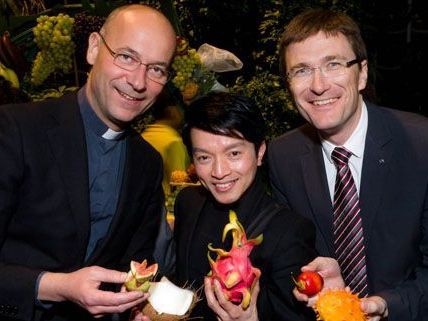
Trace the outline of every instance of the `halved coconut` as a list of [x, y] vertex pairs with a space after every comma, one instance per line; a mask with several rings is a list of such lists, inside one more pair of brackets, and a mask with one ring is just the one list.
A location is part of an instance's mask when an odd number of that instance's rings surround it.
[[197, 297], [195, 292], [189, 289], [184, 289], [177, 286], [170, 281], [164, 276], [159, 282], [153, 282], [149, 290], [150, 296], [148, 299], [148, 303], [144, 305], [142, 312], [153, 321], [171, 321], [182, 320], [188, 317], [193, 307], [197, 300]]

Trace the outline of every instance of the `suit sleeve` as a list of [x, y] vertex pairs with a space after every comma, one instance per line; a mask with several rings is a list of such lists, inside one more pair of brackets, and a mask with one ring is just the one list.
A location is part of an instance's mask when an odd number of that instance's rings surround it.
[[394, 288], [388, 289], [374, 294], [380, 296], [386, 300], [388, 308], [388, 321], [399, 321], [428, 320], [428, 188], [425, 197], [421, 224], [422, 238], [419, 244], [419, 250], [421, 254], [421, 262], [414, 272], [411, 277], [399, 284]]
[[289, 202], [285, 194], [282, 192], [280, 181], [278, 178], [278, 170], [279, 166], [276, 163], [276, 159], [279, 157], [275, 155], [276, 146], [273, 142], [269, 147], [268, 154], [269, 172], [269, 176], [272, 190], [272, 194], [275, 199], [280, 203], [284, 205], [289, 208], [290, 208]]
[[[0, 251], [6, 241], [10, 237], [9, 224], [14, 218], [15, 209], [18, 203], [20, 183], [23, 175], [23, 164], [22, 147], [19, 130], [14, 119], [7, 112], [7, 108], [4, 106], [0, 108], [0, 166], [1, 170], [0, 179]], [[35, 302], [35, 291], [36, 281], [41, 271], [21, 266], [3, 262], [0, 262], [0, 319], [6, 318], [30, 320], [32, 316]]]
[[[389, 204], [400, 203], [394, 206], [404, 209], [400, 212], [391, 214], [391, 222], [385, 223], [388, 230], [388, 225], [397, 222], [406, 227], [398, 227], [395, 231], [403, 230], [409, 236], [402, 240], [399, 234], [395, 236], [397, 246], [393, 250], [397, 251], [396, 262], [392, 261], [388, 262], [388, 256], [386, 256], [387, 263], [402, 267], [401, 262], [397, 258], [403, 258], [406, 269], [402, 268], [399, 272], [403, 275], [393, 276], [400, 281], [394, 283], [389, 287], [376, 293], [387, 301], [388, 309], [388, 321], [428, 321], [428, 172], [427, 168], [428, 160], [427, 154], [428, 144], [428, 122], [426, 117], [394, 111], [394, 118], [389, 122], [394, 124], [393, 130], [397, 148], [397, 159], [402, 160], [401, 167], [397, 168], [393, 174], [397, 177], [401, 175], [403, 184], [399, 186], [399, 180], [394, 181], [393, 191], [399, 191], [404, 198], [389, 200]], [[378, 259], [382, 260], [384, 256], [379, 252]], [[394, 215], [400, 215], [400, 220], [394, 219]], [[379, 229], [380, 233], [384, 231], [381, 225]], [[407, 247], [403, 251], [402, 246]], [[378, 278], [383, 277], [379, 274]]]
[[[316, 257], [315, 244], [315, 229], [313, 225], [310, 221], [299, 216], [292, 215], [287, 218], [286, 222], [272, 221], [267, 232], [264, 232], [265, 240], [264, 239], [265, 246], [263, 250], [267, 248], [272, 248], [267, 260], [268, 266], [263, 269], [261, 282], [265, 282], [262, 286], [258, 304], [260, 321], [275, 320], [285, 320], [289, 321], [300, 320], [313, 320], [314, 317], [313, 312], [302, 304], [296, 301], [292, 293], [294, 286], [291, 276], [300, 274], [300, 268], [305, 265]], [[276, 235], [276, 240], [272, 243], [271, 237]]]

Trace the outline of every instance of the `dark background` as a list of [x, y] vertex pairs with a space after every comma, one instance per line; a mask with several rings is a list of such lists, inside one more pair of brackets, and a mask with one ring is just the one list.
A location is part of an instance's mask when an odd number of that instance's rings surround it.
[[[142, 2], [159, 7], [175, 24], [179, 34], [187, 38], [193, 48], [197, 48], [205, 42], [230, 51], [237, 55], [245, 64], [242, 70], [219, 75], [219, 82], [232, 88], [239, 76], [245, 82], [258, 77], [263, 86], [265, 81], [264, 72], [277, 77], [279, 73], [277, 51], [277, 42], [286, 23], [294, 16], [309, 7], [322, 7], [346, 12], [358, 22], [367, 45], [369, 56], [370, 83], [368, 93], [369, 99], [381, 105], [428, 115], [428, 106], [425, 98], [426, 86], [425, 76], [428, 70], [428, 0], [305, 0], [232, 0], [228, 1], [212, 0], [147, 0]], [[51, 9], [58, 8], [56, 12], [52, 10], [49, 14], [56, 14], [64, 11], [72, 14], [81, 11], [87, 1], [45, 1], [46, 7]], [[90, 1], [104, 8], [113, 8], [121, 4], [141, 1]], [[35, 18], [16, 30], [9, 30], [15, 35], [25, 29], [30, 30], [35, 24]], [[1, 10], [6, 16], [0, 16], [0, 24], [3, 28], [10, 18], [7, 14], [10, 10], [6, 7]], [[82, 4], [81, 9], [66, 10], [60, 6]], [[277, 95], [267, 89], [260, 101], [266, 101], [266, 97]], [[300, 121], [292, 119], [291, 127], [298, 125]], [[109, 12], [95, 12], [102, 16]], [[276, 107], [282, 102], [278, 100]]]
[[[185, 1], [186, 8], [192, 13], [191, 18], [181, 18], [185, 33], [190, 28], [193, 32], [191, 39], [196, 47], [204, 42], [232, 51], [244, 62], [244, 69], [239, 72], [248, 78], [257, 74], [257, 65], [269, 69], [273, 73], [279, 74], [276, 62], [269, 67], [263, 66], [263, 61], [270, 51], [274, 55], [273, 41], [261, 41], [270, 35], [260, 34], [260, 26], [264, 21], [266, 12], [272, 7], [280, 10], [277, 29], [281, 32], [284, 25], [295, 15], [307, 7], [325, 7], [346, 12], [358, 22], [369, 52], [370, 86], [368, 93], [372, 101], [385, 106], [428, 115], [428, 108], [425, 94], [427, 84], [425, 80], [428, 69], [428, 0], [386, 0], [364, 1], [353, 0], [331, 1], [261, 1], [249, 0], [225, 2], [213, 0], [199, 1]], [[237, 75], [233, 72], [221, 78], [226, 84]], [[254, 56], [263, 51], [266, 53], [258, 58]], [[276, 38], [281, 34], [273, 34], [272, 38]]]

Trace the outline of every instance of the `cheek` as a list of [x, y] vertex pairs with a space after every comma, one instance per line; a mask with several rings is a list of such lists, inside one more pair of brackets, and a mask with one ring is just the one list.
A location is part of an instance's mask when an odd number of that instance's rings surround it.
[[199, 164], [194, 160], [193, 161], [195, 168], [196, 175], [201, 179], [207, 178], [206, 177], [207, 175], [209, 170], [207, 165], [203, 165]]
[[305, 106], [307, 103], [308, 98], [307, 97], [308, 94], [306, 90], [302, 89], [299, 91], [296, 90], [292, 95], [294, 103], [298, 110], [300, 112], [305, 114], [306, 113], [306, 109]]
[[151, 97], [152, 95], [154, 99], [162, 92], [163, 86], [155, 83], [153, 83], [147, 87], [148, 89], [148, 93], [150, 93]]
[[258, 167], [257, 164], [257, 160], [255, 159], [238, 165], [233, 167], [233, 170], [237, 172], [239, 172], [244, 176], [250, 180], [252, 180], [255, 175], [256, 172]]
[[290, 85], [288, 88], [294, 101], [301, 99], [304, 93], [304, 91], [298, 87], [292, 86]]
[[310, 121], [310, 118], [307, 111], [306, 110], [298, 101], [295, 101], [295, 105], [299, 113], [306, 121]]

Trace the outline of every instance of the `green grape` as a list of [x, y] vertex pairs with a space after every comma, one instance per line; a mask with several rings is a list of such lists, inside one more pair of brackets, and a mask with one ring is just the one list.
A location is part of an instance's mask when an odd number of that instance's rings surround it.
[[73, 57], [75, 45], [71, 38], [73, 27], [74, 19], [65, 14], [49, 17], [44, 15], [37, 18], [38, 24], [33, 28], [34, 40], [40, 50], [34, 61], [31, 73], [31, 81], [35, 86], [42, 84], [48, 78], [50, 74], [56, 71], [61, 71], [66, 73], [71, 71], [73, 64]]
[[194, 72], [201, 67], [201, 61], [199, 55], [195, 49], [189, 49], [186, 55], [180, 55], [175, 58], [172, 64], [172, 67], [175, 71], [176, 75], [172, 80], [175, 86], [179, 88], [182, 92], [184, 89], [186, 84], [192, 81]]
[[47, 55], [40, 51], [41, 52], [38, 52], [34, 61], [33, 67], [31, 73], [31, 82], [36, 85], [39, 85], [44, 82], [49, 75], [54, 71], [54, 66], [49, 55]]

